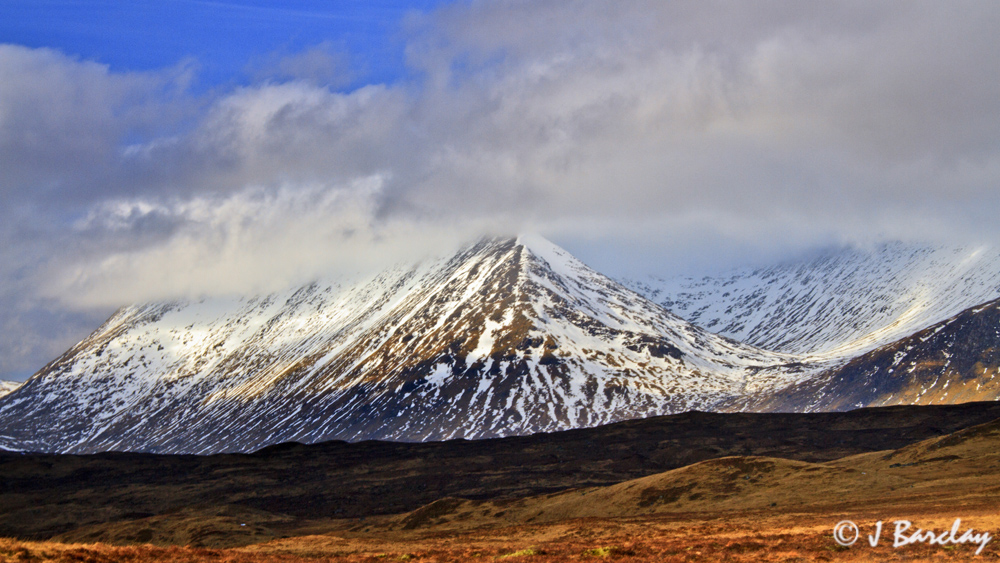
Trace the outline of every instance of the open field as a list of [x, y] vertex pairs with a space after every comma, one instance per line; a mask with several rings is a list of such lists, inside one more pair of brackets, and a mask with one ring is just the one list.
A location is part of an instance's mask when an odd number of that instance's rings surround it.
[[[810, 463], [823, 462], [868, 452], [893, 449], [1000, 418], [1000, 403], [991, 402], [956, 405], [877, 408], [840, 413], [793, 414], [693, 413], [629, 421], [603, 427], [496, 440], [425, 443], [329, 442], [311, 445], [281, 444], [250, 455], [183, 456], [118, 453], [87, 455], [0, 454], [0, 537], [78, 542], [178, 544], [210, 548], [232, 547], [329, 530], [351, 519], [406, 513], [448, 497], [487, 502], [505, 502], [572, 490], [609, 486], [728, 456], [759, 456]], [[591, 505], [590, 496], [575, 502], [572, 495], [560, 495], [567, 516], [596, 516], [570, 504]], [[698, 510], [717, 508], [717, 501], [691, 506]]]
[[790, 562], [836, 561], [853, 562], [894, 561], [992, 561], [1000, 559], [999, 547], [990, 542], [980, 556], [975, 556], [976, 545], [949, 547], [914, 545], [893, 549], [890, 537], [883, 536], [879, 546], [871, 548], [864, 538], [850, 548], [839, 547], [832, 539], [831, 529], [840, 518], [855, 518], [868, 534], [875, 520], [882, 518], [907, 518], [916, 525], [944, 531], [950, 527], [956, 514], [963, 516], [963, 526], [1000, 531], [1000, 521], [995, 506], [962, 506], [891, 507], [804, 512], [756, 511], [721, 514], [679, 514], [610, 519], [592, 518], [545, 524], [534, 524], [452, 532], [430, 530], [318, 535], [284, 539], [246, 547], [218, 549], [182, 547], [129, 546], [0, 540], [0, 561], [131, 562], [352, 562], [383, 563], [395, 561], [432, 562], [467, 561], [520, 561], [534, 563], [565, 561], [676, 562], [755, 562], [759, 561]]
[[[558, 491], [474, 498], [443, 497], [406, 512], [337, 518], [304, 518], [253, 509], [230, 502], [218, 505], [202, 504], [154, 515], [137, 515], [72, 527], [47, 541], [0, 540], [0, 561], [344, 561], [601, 561], [944, 561], [1000, 559], [1000, 542], [993, 540], [975, 557], [976, 544], [914, 545], [892, 548], [894, 520], [909, 520], [917, 528], [948, 532], [956, 518], [962, 518], [958, 536], [968, 529], [1000, 535], [1000, 419], [892, 449], [850, 455], [834, 460], [805, 461], [766, 456], [727, 456], [708, 459], [670, 470], [610, 484], [568, 487]], [[848, 549], [835, 544], [832, 527], [841, 520], [852, 520], [861, 527], [861, 539]], [[884, 523], [880, 544], [872, 548], [865, 539], [879, 519]], [[63, 500], [71, 514], [75, 500], [72, 494]], [[81, 489], [81, 499], [93, 493]], [[18, 498], [8, 491], [2, 498]]]

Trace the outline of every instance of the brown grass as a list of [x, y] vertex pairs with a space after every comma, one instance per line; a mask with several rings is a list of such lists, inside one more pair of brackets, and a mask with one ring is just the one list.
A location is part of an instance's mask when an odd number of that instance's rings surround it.
[[[961, 527], [1000, 536], [1000, 422], [993, 422], [891, 451], [857, 455], [822, 464], [760, 457], [722, 457], [616, 485], [573, 490], [506, 501], [474, 501], [448, 497], [401, 515], [314, 522], [315, 533], [225, 549], [21, 541], [0, 538], [0, 563], [32, 561], [87, 562], [285, 562], [312, 561], [367, 562], [523, 561], [533, 563], [565, 561], [677, 562], [952, 561], [1000, 559], [1000, 539], [990, 545], [976, 558], [974, 545], [934, 546], [923, 544], [892, 548], [891, 536], [894, 520], [906, 519], [916, 527], [946, 532], [957, 517], [963, 519]], [[837, 545], [832, 537], [833, 525], [842, 520], [852, 520], [862, 528], [862, 538], [850, 548]], [[231, 517], [224, 512], [210, 514], [216, 528], [236, 535], [248, 527], [230, 523]], [[878, 519], [884, 522], [882, 542], [871, 548], [865, 539]], [[198, 513], [192, 512], [180, 519], [199, 530]], [[134, 525], [155, 525], [156, 516]], [[130, 538], [134, 530], [122, 530], [123, 537]]]
[[978, 530], [998, 530], [1000, 519], [993, 506], [947, 507], [893, 514], [861, 510], [845, 512], [781, 513], [750, 512], [682, 517], [654, 516], [638, 518], [584, 519], [541, 525], [526, 525], [460, 532], [389, 532], [309, 536], [279, 540], [249, 547], [214, 550], [185, 547], [111, 546], [104, 544], [70, 544], [0, 540], [0, 562], [31, 561], [88, 562], [183, 562], [206, 561], [234, 563], [321, 561], [360, 563], [477, 561], [523, 561], [533, 563], [569, 561], [662, 562], [794, 562], [952, 561], [1000, 559], [1000, 551], [991, 543], [980, 557], [974, 557], [974, 546], [944, 547], [920, 545], [893, 549], [885, 536], [878, 547], [872, 548], [863, 539], [849, 549], [838, 546], [832, 539], [832, 526], [843, 518], [854, 518], [867, 533], [875, 518], [907, 517], [920, 527], [947, 530], [955, 516], [963, 516], [963, 529], [971, 525]]

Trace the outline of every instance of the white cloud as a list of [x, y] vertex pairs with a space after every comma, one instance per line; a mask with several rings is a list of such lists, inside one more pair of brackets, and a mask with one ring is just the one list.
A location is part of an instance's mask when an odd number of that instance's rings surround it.
[[[377, 175], [342, 185], [283, 186], [273, 189], [250, 187], [224, 196], [198, 197], [168, 203], [115, 199], [95, 208], [74, 226], [80, 240], [94, 242], [77, 246], [76, 255], [49, 267], [41, 292], [44, 296], [86, 307], [103, 307], [144, 300], [199, 296], [216, 293], [262, 293], [327, 276], [371, 271], [404, 260], [417, 260], [426, 249], [427, 236], [419, 236], [420, 225], [394, 220], [376, 220], [375, 203], [385, 179]], [[105, 238], [141, 231], [150, 222], [169, 225], [168, 235], [139, 240], [110, 252]], [[432, 234], [439, 244], [451, 244], [442, 229]]]
[[332, 41], [327, 40], [297, 53], [277, 52], [250, 63], [249, 72], [259, 81], [302, 81], [315, 86], [326, 86], [339, 89], [350, 84], [356, 77], [346, 53], [336, 49]]
[[0, 201], [14, 206], [25, 201], [50, 203], [49, 198], [59, 201], [92, 201], [128, 187], [121, 185], [117, 146], [124, 136], [132, 134], [155, 134], [171, 127], [178, 118], [187, 112], [190, 101], [177, 97], [190, 79], [191, 66], [185, 63], [159, 73], [114, 74], [106, 65], [75, 59], [55, 51], [0, 44], [0, 145]]
[[282, 54], [271, 61], [270, 82], [199, 97], [183, 94], [191, 65], [141, 75], [112, 73], [107, 67], [42, 49], [0, 46], [0, 239], [4, 272], [19, 271], [19, 282], [0, 276], [3, 288], [35, 288], [72, 306], [91, 306], [193, 293], [251, 291], [339, 269], [374, 265], [366, 257], [407, 255], [480, 230], [540, 230], [602, 268], [642, 264], [625, 250], [638, 244], [657, 259], [650, 267], [664, 274], [686, 262], [708, 267], [705, 255], [732, 262], [747, 254], [764, 257], [813, 245], [885, 237], [1000, 238], [994, 223], [1000, 174], [1000, 51], [1000, 8], [989, 2], [797, 2], [722, 3], [641, 1], [625, 3], [539, 1], [460, 2], [410, 22], [407, 52], [416, 75], [395, 85], [368, 85], [346, 93], [328, 89], [340, 65], [329, 45], [299, 54]]

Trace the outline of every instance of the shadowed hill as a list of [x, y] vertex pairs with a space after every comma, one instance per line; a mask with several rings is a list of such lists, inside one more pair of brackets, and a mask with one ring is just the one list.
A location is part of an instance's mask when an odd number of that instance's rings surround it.
[[725, 414], [696, 412], [619, 423], [602, 427], [503, 439], [427, 443], [339, 442], [276, 445], [252, 454], [185, 456], [121, 453], [86, 455], [0, 454], [0, 536], [42, 539], [60, 537], [81, 541], [152, 542], [203, 545], [241, 545], [280, 536], [323, 532], [339, 520], [405, 513], [446, 497], [502, 502], [577, 488], [607, 486], [726, 456], [763, 456], [810, 462], [823, 462], [857, 454], [894, 449], [1000, 418], [1000, 403], [975, 403], [960, 405], [866, 409], [842, 413], [786, 414]]
[[618, 518], [665, 514], [724, 513], [738, 511], [852, 511], [881, 507], [888, 514], [907, 506], [904, 513], [950, 508], [956, 515], [971, 506], [994, 506], [1000, 473], [1000, 419], [889, 451], [861, 454], [827, 462], [807, 462], [770, 457], [736, 456], [708, 460], [673, 470], [604, 487], [587, 488], [508, 501], [503, 500], [481, 501], [445, 498], [390, 521], [386, 527], [393, 530], [432, 529], [439, 531], [479, 528], [488, 526], [551, 523], [583, 518]]

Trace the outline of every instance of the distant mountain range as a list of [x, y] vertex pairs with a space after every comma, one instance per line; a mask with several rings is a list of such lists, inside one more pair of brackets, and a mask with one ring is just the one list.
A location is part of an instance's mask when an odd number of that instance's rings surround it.
[[20, 386], [21, 384], [20, 382], [16, 382], [3, 380], [0, 380], [0, 397], [8, 394]]
[[806, 381], [795, 383], [780, 391], [754, 394], [726, 406], [718, 405], [719, 410], [727, 410], [738, 405], [741, 410], [778, 411], [817, 411], [844, 410], [865, 406], [960, 403], [1000, 399], [1000, 299], [969, 309], [907, 337], [854, 358], [844, 365], [824, 372]]
[[[600, 425], [615, 421], [695, 410], [841, 410], [869, 404], [921, 403], [995, 399], [993, 348], [999, 345], [995, 305], [975, 307], [1000, 295], [1000, 255], [986, 250], [919, 249], [902, 245], [838, 252], [803, 263], [698, 280], [628, 280], [624, 285], [594, 271], [542, 238], [486, 239], [449, 257], [389, 269], [371, 277], [321, 282], [266, 296], [138, 305], [122, 309], [94, 333], [0, 401], [0, 448], [78, 453], [112, 450], [182, 453], [252, 451], [277, 442], [372, 439], [414, 441], [508, 436]], [[949, 355], [962, 354], [962, 361], [941, 361]]]
[[953, 248], [890, 243], [868, 248], [848, 248], [831, 250], [806, 259], [766, 268], [743, 268], [721, 276], [698, 278], [691, 277], [626, 279], [622, 283], [687, 320], [706, 329], [761, 348], [795, 354], [828, 357], [849, 357], [865, 353], [949, 318], [966, 309], [1000, 297], [1000, 252], [990, 248]]

